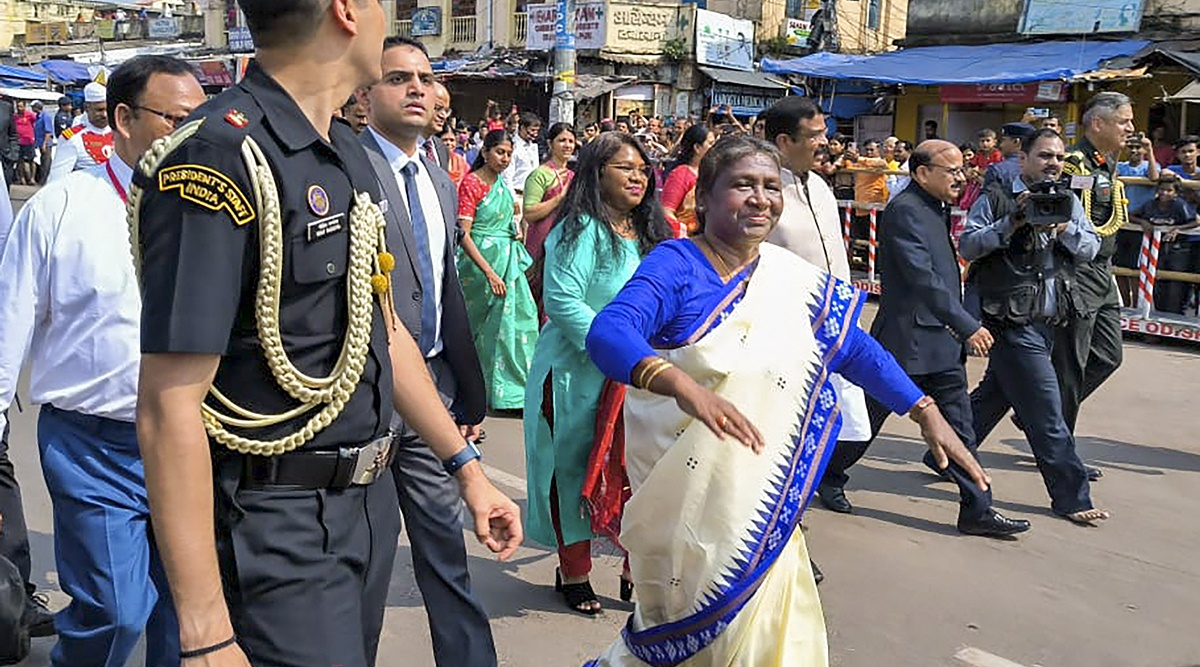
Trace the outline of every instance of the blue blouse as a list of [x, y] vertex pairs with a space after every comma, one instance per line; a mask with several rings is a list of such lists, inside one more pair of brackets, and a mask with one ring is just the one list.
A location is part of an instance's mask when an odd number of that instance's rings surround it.
[[[587, 351], [597, 366], [608, 378], [628, 384], [633, 369], [644, 358], [656, 355], [654, 348], [667, 349], [682, 346], [705, 322], [711, 312], [735, 290], [742, 290], [756, 263], [748, 266], [726, 285], [698, 247], [689, 240], [673, 240], [659, 244], [642, 262], [635, 274], [616, 297], [593, 320], [586, 341]], [[843, 344], [830, 361], [829, 368], [865, 390], [872, 397], [898, 414], [907, 413], [924, 394], [903, 371], [892, 356], [869, 335], [855, 325], [848, 333]]]

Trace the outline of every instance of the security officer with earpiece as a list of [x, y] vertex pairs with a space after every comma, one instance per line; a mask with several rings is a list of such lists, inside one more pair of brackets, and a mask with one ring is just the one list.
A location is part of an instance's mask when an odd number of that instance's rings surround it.
[[968, 291], [976, 293], [982, 324], [996, 335], [985, 377], [971, 395], [974, 431], [980, 444], [1012, 407], [1021, 422], [1050, 496], [1052, 512], [1080, 524], [1107, 518], [1108, 514], [1093, 507], [1086, 470], [1077, 453], [1074, 438], [1063, 417], [1057, 379], [1051, 360], [1057, 329], [1074, 321], [1083, 309], [1076, 276], [1078, 267], [1092, 260], [1101, 243], [1078, 198], [1059, 184], [1065, 153], [1063, 142], [1055, 130], [1041, 129], [1022, 140], [1022, 174], [1010, 184], [994, 181], [971, 209], [958, 247], [962, 257], [972, 262], [968, 276]]
[[362, 146], [349, 127], [330, 118], [351, 93], [378, 80], [386, 16], [378, 0], [241, 0], [258, 53], [244, 80], [199, 109], [188, 122], [142, 157], [129, 195], [130, 223], [142, 287], [142, 356], [137, 422], [155, 531], [179, 617], [182, 665], [369, 667], [374, 665], [400, 523], [387, 428], [395, 408], [457, 479], [478, 539], [506, 559], [522, 540], [518, 509], [483, 476], [478, 449], [464, 441], [433, 386], [420, 351], [394, 314], [389, 275], [395, 260], [386, 250], [378, 182]]

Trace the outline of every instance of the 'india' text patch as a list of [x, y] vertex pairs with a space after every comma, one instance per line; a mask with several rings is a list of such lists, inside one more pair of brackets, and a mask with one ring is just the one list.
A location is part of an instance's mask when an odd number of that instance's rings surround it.
[[255, 211], [241, 191], [229, 177], [208, 167], [190, 164], [183, 164], [162, 169], [158, 174], [159, 192], [167, 192], [177, 188], [183, 199], [197, 204], [214, 211], [227, 210], [236, 225], [241, 226], [255, 219]]

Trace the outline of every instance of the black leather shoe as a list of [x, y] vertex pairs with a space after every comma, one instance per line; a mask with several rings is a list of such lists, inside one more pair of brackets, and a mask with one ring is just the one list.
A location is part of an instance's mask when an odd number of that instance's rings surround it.
[[978, 520], [972, 521], [965, 521], [960, 518], [957, 525], [959, 532], [969, 535], [992, 537], [1007, 537], [1028, 531], [1031, 526], [1030, 521], [1019, 519], [1010, 519], [992, 510], [989, 514]]
[[825, 578], [823, 573], [820, 569], [815, 562], [810, 559], [810, 564], [812, 572], [814, 577], [815, 583], [819, 585]]
[[847, 514], [852, 513], [853, 507], [845, 495], [843, 488], [829, 485], [820, 485], [818, 488], [818, 495], [823, 506], [834, 512]]
[[27, 596], [26, 602], [21, 621], [31, 637], [47, 637], [57, 635], [54, 622], [54, 615], [46, 606], [47, 598], [42, 593], [34, 593]]
[[1095, 482], [1103, 477], [1103, 470], [1097, 467], [1086, 465], [1084, 465], [1087, 477], [1090, 482]]

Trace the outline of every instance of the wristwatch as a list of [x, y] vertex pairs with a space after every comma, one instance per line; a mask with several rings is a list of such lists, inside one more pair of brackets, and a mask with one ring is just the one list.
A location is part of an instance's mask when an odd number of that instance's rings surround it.
[[449, 459], [442, 462], [442, 464], [447, 473], [452, 476], [464, 466], [474, 460], [478, 460], [482, 458], [482, 451], [474, 442], [467, 440], [466, 447]]

